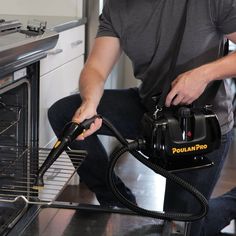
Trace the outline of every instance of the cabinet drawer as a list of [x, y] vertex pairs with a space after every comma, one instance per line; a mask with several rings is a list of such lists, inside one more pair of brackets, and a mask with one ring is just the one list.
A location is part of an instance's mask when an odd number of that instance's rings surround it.
[[83, 54], [84, 54], [85, 40], [85, 27], [86, 26], [82, 25], [77, 27], [64, 31], [59, 34], [59, 38], [57, 44], [54, 49], [48, 51], [47, 57], [41, 60], [40, 65], [40, 74], [41, 76], [56, 68], [77, 57]]
[[55, 135], [50, 126], [47, 115], [48, 110], [50, 106], [58, 100], [66, 96], [73, 94], [77, 91], [78, 93], [78, 86], [79, 76], [82, 69], [83, 65], [84, 56], [83, 55], [79, 57], [50, 72], [40, 77], [40, 95], [39, 128], [39, 143], [40, 147], [50, 147], [50, 142], [54, 139]]

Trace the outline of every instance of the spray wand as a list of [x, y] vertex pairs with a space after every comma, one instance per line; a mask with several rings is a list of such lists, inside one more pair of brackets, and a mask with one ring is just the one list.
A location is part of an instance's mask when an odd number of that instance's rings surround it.
[[80, 123], [72, 122], [67, 123], [65, 126], [63, 131], [61, 135], [50, 152], [48, 156], [41, 166], [37, 174], [36, 173], [36, 178], [34, 184], [32, 188], [36, 190], [41, 190], [44, 186], [44, 184], [43, 177], [45, 173], [50, 167], [57, 159], [60, 155], [67, 147], [70, 143], [76, 139], [76, 137], [83, 133], [86, 129], [89, 129], [90, 125], [94, 122], [96, 118], [100, 118], [100, 116], [95, 116], [91, 118], [84, 121]]

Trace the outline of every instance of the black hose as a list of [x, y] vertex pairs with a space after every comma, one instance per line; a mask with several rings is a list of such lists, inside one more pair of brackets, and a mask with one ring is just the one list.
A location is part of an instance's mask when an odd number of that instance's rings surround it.
[[[108, 182], [111, 188], [111, 190], [117, 199], [128, 208], [141, 215], [162, 219], [167, 220], [185, 221], [187, 222], [194, 221], [198, 220], [202, 218], [207, 214], [208, 208], [208, 202], [204, 196], [194, 187], [190, 184], [179, 177], [156, 165], [151, 162], [143, 155], [138, 151], [143, 144], [143, 140], [136, 140], [132, 142], [127, 142], [119, 132], [109, 121], [102, 117], [104, 123], [114, 134], [117, 139], [121, 142], [122, 146], [111, 154], [110, 157], [108, 169]], [[128, 152], [134, 156], [138, 160], [146, 166], [153, 170], [153, 171], [174, 182], [183, 188], [194, 196], [199, 202], [201, 206], [201, 210], [195, 214], [187, 213], [161, 212], [144, 209], [139, 207], [127, 199], [120, 193], [115, 184], [113, 176], [114, 176], [114, 170], [117, 160], [126, 152]]]
[[[73, 123], [66, 127], [61, 141], [57, 144], [56, 144], [54, 148], [50, 153], [53, 158], [47, 158], [45, 162], [41, 167], [39, 171], [38, 177], [36, 181], [36, 186], [43, 186], [43, 176], [45, 172], [53, 163], [59, 156], [62, 151], [79, 135], [84, 129], [88, 128], [91, 123], [98, 117], [102, 119], [104, 124], [114, 135], [122, 145], [122, 147], [111, 154], [108, 169], [108, 181], [112, 191], [115, 196], [122, 203], [130, 209], [142, 215], [163, 219], [169, 220], [188, 221], [192, 221], [197, 220], [205, 216], [207, 212], [208, 206], [207, 201], [203, 195], [196, 189], [191, 185], [180, 178], [160, 167], [154, 164], [145, 158], [142, 154], [137, 151], [144, 145], [144, 141], [140, 139], [129, 143], [111, 123], [107, 119], [100, 116], [96, 116], [79, 124]], [[113, 177], [114, 175], [114, 168], [118, 159], [119, 159], [121, 155], [125, 153], [125, 152], [129, 152], [137, 159], [142, 163], [157, 173], [181, 186], [183, 188], [188, 191], [200, 202], [201, 206], [201, 210], [198, 214], [176, 213], [162, 213], [160, 212], [147, 210], [139, 207], [131, 202], [122, 195], [118, 190], [115, 185]]]

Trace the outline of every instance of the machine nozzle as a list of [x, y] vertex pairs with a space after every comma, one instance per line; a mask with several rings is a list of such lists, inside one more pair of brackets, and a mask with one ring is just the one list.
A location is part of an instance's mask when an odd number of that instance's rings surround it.
[[36, 176], [36, 178], [33, 186], [32, 189], [37, 190], [41, 190], [45, 187], [44, 186], [43, 176]]

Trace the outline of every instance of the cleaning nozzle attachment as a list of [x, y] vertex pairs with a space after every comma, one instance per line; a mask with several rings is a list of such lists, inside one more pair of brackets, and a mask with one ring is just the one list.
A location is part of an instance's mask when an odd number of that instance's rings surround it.
[[34, 184], [32, 188], [35, 190], [42, 190], [44, 187], [43, 176], [38, 176], [40, 175], [36, 176], [36, 178]]
[[89, 129], [90, 125], [94, 122], [96, 118], [101, 118], [101, 117], [97, 115], [80, 123], [72, 122], [67, 123], [64, 128], [62, 133], [53, 147], [48, 156], [40, 168], [36, 176], [35, 183], [34, 181], [33, 189], [38, 189], [43, 187], [44, 186], [43, 177], [45, 173], [50, 167], [57, 159], [63, 151], [67, 150], [66, 149], [76, 138], [78, 136], [84, 132], [84, 130]]

